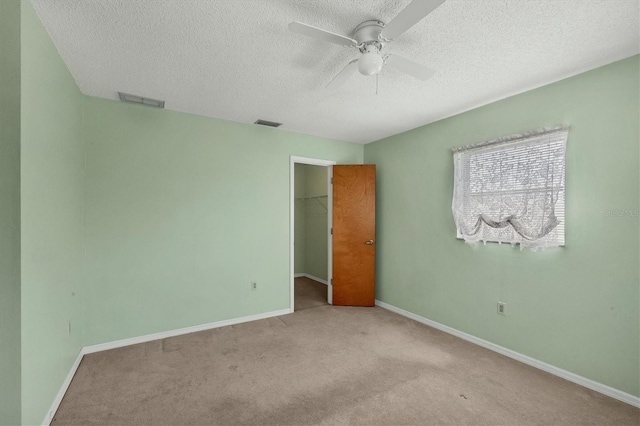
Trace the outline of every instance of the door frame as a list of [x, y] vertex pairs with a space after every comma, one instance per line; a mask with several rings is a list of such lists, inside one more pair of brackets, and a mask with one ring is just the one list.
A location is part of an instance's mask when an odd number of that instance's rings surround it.
[[290, 312], [294, 313], [294, 285], [295, 281], [294, 272], [294, 256], [295, 250], [294, 246], [295, 228], [294, 224], [295, 216], [295, 164], [303, 164], [321, 166], [327, 167], [327, 190], [328, 200], [327, 204], [328, 224], [327, 228], [328, 248], [327, 295], [329, 304], [332, 304], [332, 238], [331, 234], [332, 222], [332, 190], [331, 186], [332, 166], [337, 163], [336, 161], [305, 157], [294, 156], [290, 155], [290, 195], [289, 199], [290, 207], [290, 254], [289, 258], [290, 266], [289, 276], [290, 280]]

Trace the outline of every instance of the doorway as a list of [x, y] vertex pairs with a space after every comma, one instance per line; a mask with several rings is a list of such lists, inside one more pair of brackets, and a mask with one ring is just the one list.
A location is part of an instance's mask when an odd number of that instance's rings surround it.
[[318, 306], [321, 295], [326, 287], [327, 303], [332, 304], [331, 272], [332, 268], [332, 241], [331, 237], [332, 215], [331, 171], [334, 161], [292, 156], [290, 160], [290, 312], [294, 312], [296, 304], [296, 295], [299, 299], [300, 308]]

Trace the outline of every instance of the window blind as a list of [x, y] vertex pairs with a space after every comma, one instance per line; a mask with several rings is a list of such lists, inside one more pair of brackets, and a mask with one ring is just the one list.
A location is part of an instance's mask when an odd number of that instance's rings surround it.
[[542, 129], [454, 149], [454, 194], [452, 208], [458, 234], [468, 242], [487, 241], [516, 244], [534, 249], [564, 245], [565, 207], [565, 159], [568, 128], [563, 126], [550, 129]]

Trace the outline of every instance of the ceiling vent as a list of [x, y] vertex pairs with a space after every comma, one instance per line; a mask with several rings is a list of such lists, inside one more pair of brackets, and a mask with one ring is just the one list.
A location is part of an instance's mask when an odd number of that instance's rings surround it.
[[165, 101], [163, 101], [147, 98], [142, 97], [134, 95], [118, 92], [120, 100], [124, 102], [140, 104], [143, 105], [158, 108], [164, 108]]
[[279, 123], [265, 120], [259, 119], [253, 123], [259, 125], [260, 125], [277, 128], [278, 127], [282, 125], [282, 123]]

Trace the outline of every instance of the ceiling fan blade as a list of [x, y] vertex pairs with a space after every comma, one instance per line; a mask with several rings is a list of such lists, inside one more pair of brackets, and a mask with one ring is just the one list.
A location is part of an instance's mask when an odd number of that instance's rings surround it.
[[350, 76], [354, 74], [358, 67], [357, 65], [358, 59], [354, 59], [345, 66], [333, 79], [326, 87], [328, 89], [334, 89], [339, 87], [343, 85], [347, 81]]
[[329, 42], [348, 47], [354, 47], [358, 45], [357, 41], [350, 38], [305, 24], [296, 21], [289, 23], [288, 27], [290, 31]]
[[385, 26], [380, 35], [385, 39], [390, 41], [398, 37], [430, 13], [444, 2], [446, 0], [414, 0], [404, 9], [390, 22]]
[[385, 63], [417, 79], [425, 81], [432, 77], [435, 73], [435, 71], [429, 68], [410, 60], [400, 56], [394, 55], [389, 55], [386, 59]]

